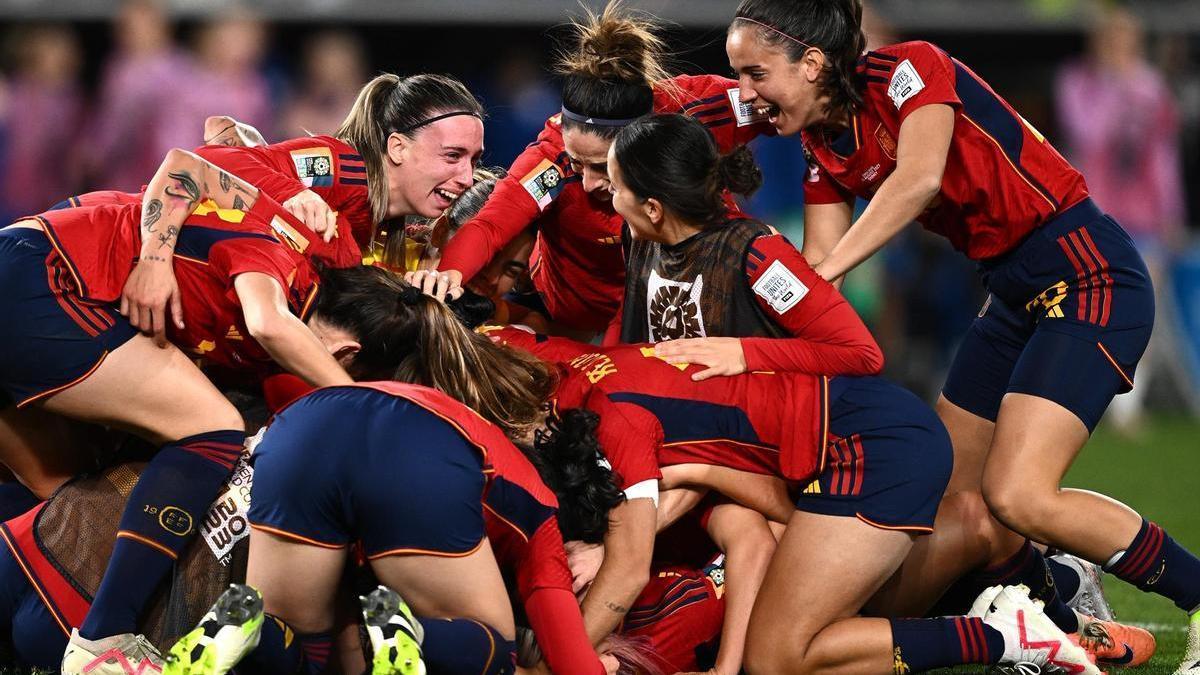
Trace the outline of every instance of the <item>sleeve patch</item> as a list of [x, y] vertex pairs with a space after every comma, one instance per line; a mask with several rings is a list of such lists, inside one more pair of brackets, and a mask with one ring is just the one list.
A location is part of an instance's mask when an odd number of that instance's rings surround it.
[[898, 109], [909, 99], [925, 88], [925, 84], [910, 60], [905, 59], [894, 69], [888, 90], [888, 94]]
[[782, 314], [794, 307], [809, 291], [808, 287], [780, 261], [776, 259], [767, 269], [752, 288], [756, 294], [764, 298], [777, 313]]
[[727, 90], [727, 95], [732, 106], [738, 127], [742, 127], [764, 122], [768, 121], [768, 115], [764, 112], [756, 112], [751, 104], [741, 102], [740, 96], [740, 89], [736, 87], [732, 87]]
[[557, 196], [561, 190], [563, 181], [563, 175], [557, 166], [550, 159], [545, 159], [521, 179], [521, 184], [538, 205], [540, 210], [544, 210]]
[[306, 187], [329, 187], [333, 185], [333, 172], [332, 153], [328, 147], [315, 147], [290, 151], [291, 157], [295, 167], [297, 176]]

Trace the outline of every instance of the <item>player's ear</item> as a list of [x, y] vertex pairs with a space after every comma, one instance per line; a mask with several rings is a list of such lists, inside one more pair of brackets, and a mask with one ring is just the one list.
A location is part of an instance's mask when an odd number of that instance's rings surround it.
[[342, 340], [328, 346], [331, 354], [335, 359], [344, 369], [348, 369], [357, 354], [361, 349], [361, 345], [357, 341], [349, 340]]
[[810, 48], [805, 51], [798, 64], [807, 81], [811, 83], [816, 83], [822, 76], [824, 72], [827, 60], [826, 56], [821, 50], [814, 48]]
[[644, 212], [651, 223], [656, 227], [661, 225], [665, 217], [665, 211], [661, 202], [654, 198], [648, 198], [641, 204]]
[[403, 160], [411, 143], [411, 139], [399, 133], [391, 133], [387, 139], [387, 155], [392, 164], [399, 165], [403, 163]]

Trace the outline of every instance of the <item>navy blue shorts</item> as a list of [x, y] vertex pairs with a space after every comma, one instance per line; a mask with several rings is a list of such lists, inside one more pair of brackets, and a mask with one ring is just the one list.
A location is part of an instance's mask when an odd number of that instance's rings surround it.
[[52, 395], [82, 381], [97, 369], [106, 356], [136, 335], [137, 331], [112, 305], [83, 299], [77, 293], [70, 272], [43, 232], [32, 228], [0, 228], [0, 318], [0, 380], [0, 390], [19, 407]]
[[990, 296], [968, 332], [950, 370], [943, 394], [954, 404], [978, 416], [995, 421], [1003, 396], [1010, 391], [1052, 400], [1074, 413], [1092, 431], [1114, 396], [1132, 389], [1135, 369], [1149, 341], [1154, 319], [1154, 294], [1147, 270], [1131, 239], [1117, 223], [1103, 213], [1088, 199], [1032, 232], [1016, 250], [981, 265], [982, 278]]
[[830, 435], [825, 466], [820, 476], [803, 490], [796, 503], [798, 510], [829, 515], [856, 517], [875, 527], [925, 534], [932, 532], [937, 509], [950, 477], [953, 454], [949, 437], [941, 421], [930, 407], [908, 391], [881, 378], [834, 378], [830, 384]]
[[481, 499], [485, 485], [481, 454], [443, 419], [414, 403], [373, 389], [350, 387], [323, 388], [297, 401], [274, 418], [252, 456], [255, 474], [248, 517], [254, 528], [311, 545], [338, 549], [360, 540], [369, 558], [404, 554], [458, 556], [474, 552], [484, 539], [484, 520]]

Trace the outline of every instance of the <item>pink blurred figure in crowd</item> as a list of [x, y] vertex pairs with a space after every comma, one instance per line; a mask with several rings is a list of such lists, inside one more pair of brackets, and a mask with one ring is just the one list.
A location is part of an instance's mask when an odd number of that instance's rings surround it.
[[359, 89], [365, 81], [367, 68], [366, 57], [360, 43], [349, 33], [342, 31], [328, 31], [316, 35], [313, 39], [305, 41], [304, 68], [299, 87], [282, 114], [279, 138], [292, 138], [310, 134], [331, 134], [338, 128], [357, 96]]
[[81, 54], [76, 34], [65, 26], [46, 26], [23, 30], [14, 45], [16, 67], [7, 94], [8, 151], [3, 164], [10, 169], [3, 173], [4, 208], [11, 215], [27, 215], [44, 210], [80, 188], [80, 175], [78, 168], [79, 129], [84, 111], [79, 81]]
[[96, 128], [89, 140], [91, 180], [96, 183], [127, 190], [136, 190], [152, 176], [168, 149], [181, 143], [183, 148], [197, 145], [196, 131], [179, 143], [171, 143], [161, 134], [167, 119], [166, 103], [186, 87], [192, 67], [190, 58], [174, 44], [171, 25], [159, 0], [128, 0], [122, 6], [113, 26], [115, 49], [104, 68], [95, 115]]

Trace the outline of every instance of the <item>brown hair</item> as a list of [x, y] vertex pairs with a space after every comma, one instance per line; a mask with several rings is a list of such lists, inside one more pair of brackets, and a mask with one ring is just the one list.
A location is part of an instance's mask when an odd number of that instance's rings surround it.
[[387, 215], [387, 183], [384, 171], [388, 137], [395, 132], [409, 137], [438, 114], [458, 112], [483, 118], [482, 106], [459, 80], [446, 75], [421, 74], [402, 77], [394, 74], [381, 74], [370, 81], [361, 89], [350, 111], [334, 135], [353, 147], [362, 155], [367, 171], [369, 197], [375, 223], [381, 222]]
[[[570, 48], [559, 51], [556, 70], [563, 78], [563, 108], [589, 118], [613, 120], [633, 119], [652, 112], [655, 86], [670, 78], [663, 64], [665, 59], [665, 43], [659, 35], [660, 25], [649, 15], [625, 10], [619, 0], [612, 0], [599, 15], [586, 8], [585, 20], [571, 22], [572, 39]], [[595, 125], [563, 117], [563, 129], [575, 128], [611, 138], [620, 130], [619, 126]]]
[[495, 344], [488, 338], [469, 329], [442, 303], [410, 287], [409, 293], [397, 309], [398, 321], [406, 324], [399, 346], [406, 354], [394, 374], [395, 380], [433, 387], [459, 400], [513, 437], [523, 436], [539, 423], [543, 406], [553, 393], [557, 380], [555, 371], [531, 354]]

